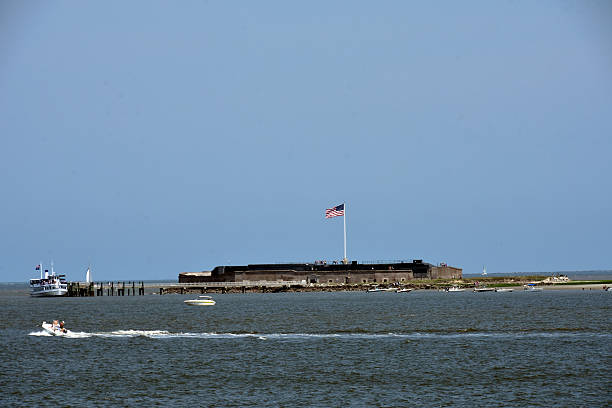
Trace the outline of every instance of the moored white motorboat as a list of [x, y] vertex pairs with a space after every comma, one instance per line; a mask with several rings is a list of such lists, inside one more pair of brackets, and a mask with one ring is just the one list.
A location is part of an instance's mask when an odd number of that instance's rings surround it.
[[453, 286], [451, 287], [446, 289], [447, 292], [464, 292], [465, 290], [466, 289], [457, 286]]
[[534, 284], [526, 284], [528, 285], [524, 285], [524, 290], [530, 292], [539, 292], [543, 291], [543, 288], [539, 287], [538, 287]]
[[476, 292], [491, 292], [495, 291], [495, 288], [484, 286], [480, 286], [482, 287], [475, 287], [473, 291]]
[[368, 289], [367, 292], [386, 292], [394, 289], [390, 288], [387, 288], [373, 287], [375, 288]]
[[410, 288], [398, 288], [397, 290], [396, 288], [396, 293], [407, 293], [412, 291], [414, 289]]
[[513, 289], [511, 288], [497, 288], [496, 287], [495, 292], [513, 292]]
[[201, 306], [208, 306], [215, 305], [216, 303], [212, 298], [212, 297], [204, 295], [200, 295], [197, 299], [189, 299], [184, 301], [184, 303], [188, 305]]
[[[48, 323], [45, 321], [43, 321], [41, 326], [45, 332], [46, 332], [54, 336], [66, 336], [70, 334], [71, 332], [63, 327], [59, 327], [59, 324], [55, 324]], [[54, 323], [57, 323], [57, 321], [54, 321]], [[63, 326], [63, 322], [62, 321], [62, 326]]]

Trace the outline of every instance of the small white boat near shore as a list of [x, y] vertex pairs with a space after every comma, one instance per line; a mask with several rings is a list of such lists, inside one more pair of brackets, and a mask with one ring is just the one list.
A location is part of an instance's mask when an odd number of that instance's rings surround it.
[[367, 292], [386, 292], [393, 291], [396, 289], [392, 288], [388, 288], [374, 287], [375, 288], [368, 289]]
[[538, 287], [534, 284], [526, 284], [528, 285], [524, 285], [524, 290], [530, 292], [539, 292], [543, 291], [543, 288], [539, 287]]
[[495, 288], [484, 286], [480, 286], [482, 287], [475, 287], [473, 291], [476, 292], [494, 292], [495, 290]]
[[509, 292], [513, 292], [513, 289], [511, 288], [497, 288], [496, 287], [495, 292], [503, 292], [501, 293]]
[[195, 306], [211, 306], [217, 304], [211, 296], [202, 295], [195, 299], [189, 299], [184, 301], [185, 304]]
[[465, 290], [465, 289], [458, 286], [453, 286], [448, 288], [444, 291], [449, 292], [464, 292]]
[[414, 289], [410, 288], [398, 288], [397, 290], [396, 288], [396, 293], [407, 293], [412, 291]]

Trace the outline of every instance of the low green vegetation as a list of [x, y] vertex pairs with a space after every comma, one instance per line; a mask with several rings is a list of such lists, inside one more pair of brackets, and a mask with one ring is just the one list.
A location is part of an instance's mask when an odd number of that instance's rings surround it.
[[494, 287], [514, 287], [519, 286], [523, 283], [519, 282], [504, 282], [500, 283], [494, 283], [487, 286]]
[[517, 283], [529, 281], [539, 281], [543, 280], [547, 278], [547, 276], [533, 275], [527, 275], [523, 276], [501, 277], [478, 277], [464, 278], [463, 281], [473, 283], [477, 281], [481, 283], [487, 284], [491, 283], [491, 284], [503, 282], [505, 283], [510, 282], [517, 282]]

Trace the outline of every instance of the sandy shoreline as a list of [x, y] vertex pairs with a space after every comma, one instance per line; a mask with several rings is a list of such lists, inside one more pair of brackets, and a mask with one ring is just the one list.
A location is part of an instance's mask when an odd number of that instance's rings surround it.
[[[160, 294], [182, 294], [205, 293], [262, 293], [266, 292], [270, 293], [281, 292], [358, 292], [367, 291], [373, 288], [373, 285], [323, 285], [293, 286], [275, 287], [265, 288], [256, 286], [243, 288], [239, 287], [229, 287], [225, 288], [217, 287], [209, 287], [204, 289], [196, 286], [184, 286], [180, 284], [160, 288]], [[612, 286], [611, 284], [605, 284], [601, 282], [583, 282], [574, 284], [539, 284], [536, 286], [544, 291], [564, 291], [573, 290], [595, 292], [604, 292], [604, 287]], [[412, 287], [412, 291], [445, 291], [446, 286], [432, 285], [428, 285], [426, 287], [420, 286]], [[524, 291], [525, 281], [511, 286], [500, 286], [490, 285], [491, 288], [502, 288], [511, 289], [515, 292]], [[455, 284], [463, 288], [465, 292], [472, 292], [474, 289], [474, 285], [457, 283]], [[393, 291], [400, 286], [395, 286], [389, 285], [388, 290]], [[412, 285], [406, 285], [407, 288]]]
[[537, 285], [544, 290], [594, 290], [603, 291], [604, 286], [607, 287], [612, 286], [612, 285], [606, 285], [599, 283], [587, 283], [583, 284], [579, 284], [549, 285]]

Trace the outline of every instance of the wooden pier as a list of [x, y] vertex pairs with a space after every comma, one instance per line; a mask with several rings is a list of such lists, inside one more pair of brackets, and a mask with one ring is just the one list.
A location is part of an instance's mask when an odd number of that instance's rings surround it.
[[104, 296], [106, 290], [106, 296], [128, 296], [143, 295], [145, 294], [145, 287], [143, 281], [128, 281], [126, 285], [125, 281], [120, 281], [116, 282], [89, 282], [68, 282], [68, 297], [79, 297]]
[[112, 282], [68, 282], [68, 297], [118, 296], [126, 296], [145, 295], [145, 289], [151, 294], [157, 294], [161, 295], [168, 294], [213, 293], [282, 292], [304, 288], [308, 286], [305, 281], [260, 281], [226, 282], [186, 283], [150, 283], [145, 286], [144, 281], [116, 281]]

